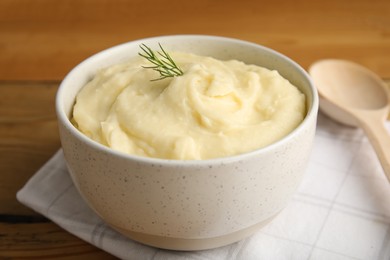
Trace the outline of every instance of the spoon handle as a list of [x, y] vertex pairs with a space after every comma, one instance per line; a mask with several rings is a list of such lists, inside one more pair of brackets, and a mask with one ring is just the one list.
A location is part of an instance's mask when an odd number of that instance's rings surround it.
[[359, 122], [360, 127], [364, 130], [376, 153], [381, 164], [385, 174], [390, 183], [390, 135], [385, 126], [385, 122], [387, 114], [382, 113], [378, 113], [378, 111], [372, 112], [364, 111], [366, 112], [360, 112], [355, 114]]

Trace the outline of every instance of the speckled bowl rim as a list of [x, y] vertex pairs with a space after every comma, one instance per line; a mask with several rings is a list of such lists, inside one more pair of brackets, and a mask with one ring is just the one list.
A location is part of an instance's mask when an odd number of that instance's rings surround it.
[[[89, 57], [74, 67], [64, 78], [60, 85], [56, 95], [55, 105], [58, 121], [70, 131], [76, 138], [93, 148], [102, 152], [126, 159], [148, 164], [155, 164], [171, 166], [179, 166], [186, 167], [210, 165], [220, 165], [245, 160], [249, 157], [257, 156], [259, 154], [267, 153], [288, 142], [297, 134], [305, 129], [307, 124], [310, 124], [312, 120], [316, 120], [319, 104], [319, 99], [317, 91], [308, 73], [297, 63], [288, 57], [274, 50], [259, 44], [251, 42], [228, 37], [207, 35], [185, 34], [180, 35], [172, 35], [158, 36], [139, 39], [120, 44], [101, 51]], [[171, 39], [178, 38], [193, 38], [197, 40], [204, 39], [231, 42], [258, 48], [282, 59], [294, 67], [308, 83], [310, 87], [311, 101], [311, 107], [307, 108], [307, 113], [304, 119], [299, 126], [278, 141], [264, 147], [248, 152], [230, 156], [199, 160], [190, 160], [168, 159], [146, 157], [124, 153], [105, 146], [87, 137], [72, 124], [64, 108], [63, 99], [66, 88], [68, 82], [75, 72], [83, 68], [86, 64], [95, 62], [115, 50], [120, 49], [129, 44], [133, 45], [135, 44], [139, 45], [145, 41], [154, 40], [162, 40], [167, 38]]]

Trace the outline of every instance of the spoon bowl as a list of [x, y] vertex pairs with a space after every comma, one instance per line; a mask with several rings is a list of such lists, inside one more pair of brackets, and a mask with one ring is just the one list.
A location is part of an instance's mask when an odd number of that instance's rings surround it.
[[319, 92], [322, 103], [321, 110], [333, 119], [340, 123], [352, 126], [359, 126], [355, 116], [350, 115], [347, 110], [353, 109], [374, 111], [383, 109], [385, 114], [389, 108], [390, 98], [384, 82], [376, 74], [364, 67], [352, 62], [343, 60], [328, 59], [316, 62], [310, 67], [309, 72], [313, 79]]
[[320, 110], [336, 121], [351, 126], [361, 127], [366, 134], [377, 154], [388, 180], [390, 181], [390, 137], [384, 125], [390, 110], [390, 95], [384, 82], [376, 74], [364, 67], [349, 61], [332, 59], [317, 61], [309, 68], [309, 72], [318, 91], [320, 96]]

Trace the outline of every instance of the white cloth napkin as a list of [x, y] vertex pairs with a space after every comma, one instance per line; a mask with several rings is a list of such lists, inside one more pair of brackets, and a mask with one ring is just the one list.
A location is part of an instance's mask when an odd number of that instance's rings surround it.
[[69, 232], [121, 259], [152, 259], [157, 260], [170, 259], [216, 259], [241, 259], [245, 260], [258, 259], [327, 259], [345, 259], [390, 260], [390, 186], [384, 175], [374, 151], [361, 130], [340, 125], [320, 114], [313, 150], [305, 177], [298, 191], [290, 203], [274, 221], [252, 236], [239, 242], [216, 249], [191, 252], [183, 252], [164, 250], [143, 245], [126, 238], [109, 227], [83, 201], [72, 183], [66, 168], [62, 151], [58, 151], [26, 184], [17, 194], [18, 201], [50, 219]]

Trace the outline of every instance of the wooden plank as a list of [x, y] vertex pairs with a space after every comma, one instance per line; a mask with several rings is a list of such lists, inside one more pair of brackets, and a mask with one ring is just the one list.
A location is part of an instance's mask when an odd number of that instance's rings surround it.
[[34, 212], [18, 202], [15, 197], [16, 193], [25, 183], [53, 154], [60, 146], [54, 107], [55, 97], [58, 83], [44, 82], [40, 83], [22, 82], [0, 82], [0, 89], [0, 191], [0, 259], [17, 259], [114, 259], [112, 256], [70, 234], [50, 221]]
[[0, 173], [0, 214], [35, 214], [16, 201], [16, 193], [25, 183], [60, 147], [57, 124], [54, 107], [56, 90], [57, 90], [58, 83], [0, 83], [0, 90]]
[[268, 46], [289, 56], [306, 68], [316, 60], [324, 58], [340, 58], [353, 60], [367, 66], [383, 77], [390, 78], [390, 0], [360, 0], [350, 1], [328, 0], [313, 1], [299, 0], [294, 2], [281, 0], [271, 1], [200, 0], [194, 1], [174, 1], [169, 4], [160, 0], [147, 1], [137, 0], [126, 1], [122, 0], [109, 1], [105, 0], [84, 1], [48, 0], [1, 0], [0, 7], [0, 80], [61, 80], [70, 69], [87, 57], [108, 47], [132, 40], [150, 36], [172, 34], [207, 34], [233, 37], [251, 41]]
[[74, 236], [64, 231], [64, 230], [52, 223], [17, 224], [8, 224], [0, 223], [0, 258], [13, 259], [50, 259], [54, 258], [59, 259], [116, 259], [107, 253], [102, 251]]

